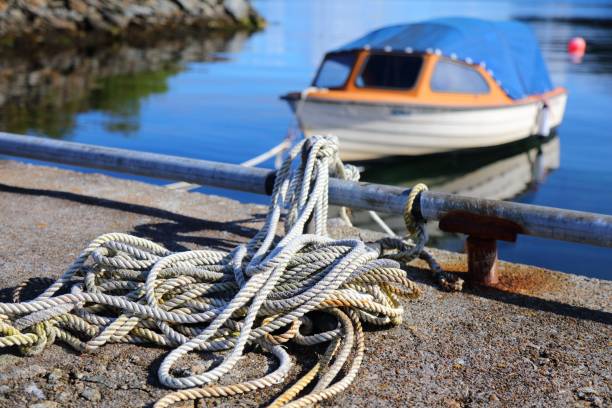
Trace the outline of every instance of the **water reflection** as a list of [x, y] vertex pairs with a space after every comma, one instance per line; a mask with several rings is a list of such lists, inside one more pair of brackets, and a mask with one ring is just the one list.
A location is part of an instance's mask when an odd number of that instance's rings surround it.
[[[448, 193], [483, 198], [504, 200], [513, 199], [526, 192], [535, 190], [544, 180], [547, 174], [560, 167], [560, 142], [557, 135], [547, 139], [531, 138], [511, 144], [482, 150], [420, 157], [405, 158], [400, 161], [382, 162], [365, 167], [362, 172], [362, 180], [371, 182], [404, 186], [410, 186], [420, 182], [426, 183], [431, 190]], [[449, 249], [462, 249], [462, 241], [456, 235], [443, 233], [432, 223], [428, 223], [433, 245]], [[380, 230], [379, 226], [370, 218], [367, 212], [356, 212], [354, 216], [355, 225], [374, 230]], [[381, 216], [391, 229], [398, 232], [405, 231], [404, 222], [401, 216], [386, 216]]]
[[587, 51], [582, 65], [574, 68], [577, 72], [603, 73], [612, 73], [612, 19], [608, 16], [603, 16], [596, 18], [592, 16], [552, 16], [530, 15], [517, 15], [515, 19], [528, 23], [533, 28], [541, 43], [548, 62], [552, 65], [560, 65], [568, 68], [567, 62], [570, 58], [566, 54], [567, 41], [574, 36], [584, 37], [587, 41]]
[[84, 50], [73, 49], [54, 54], [15, 55], [0, 60], [0, 128], [8, 132], [38, 134], [56, 138], [69, 138], [74, 130], [78, 113], [91, 111], [104, 113], [102, 126], [106, 131], [126, 136], [134, 135], [139, 131], [141, 106], [150, 96], [168, 92], [168, 79], [182, 71], [185, 64], [194, 61], [213, 61], [219, 59], [215, 53], [240, 50], [247, 37], [245, 33], [234, 34], [166, 40], [145, 46], [122, 44], [107, 48]]

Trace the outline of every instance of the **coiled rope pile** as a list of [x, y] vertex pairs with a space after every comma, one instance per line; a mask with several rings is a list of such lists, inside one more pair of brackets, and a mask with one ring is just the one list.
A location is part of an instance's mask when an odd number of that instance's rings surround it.
[[[214, 250], [198, 250], [174, 253], [148, 240], [120, 233], [106, 234], [95, 239], [78, 257], [63, 275], [34, 300], [20, 302], [20, 288], [16, 290], [14, 303], [0, 303], [0, 347], [19, 346], [26, 355], [39, 353], [55, 341], [61, 341], [81, 351], [91, 352], [108, 343], [146, 343], [172, 348], [158, 370], [159, 381], [167, 387], [178, 389], [159, 400], [155, 406], [166, 407], [180, 401], [241, 394], [283, 383], [292, 366], [292, 361], [283, 344], [290, 342], [306, 346], [329, 343], [325, 353], [311, 370], [282, 393], [270, 406], [304, 407], [332, 397], [348, 387], [358, 372], [364, 353], [362, 322], [375, 325], [396, 325], [402, 321], [403, 310], [399, 297], [415, 298], [421, 291], [407, 278], [398, 261], [407, 262], [417, 257], [426, 260], [443, 286], [450, 290], [459, 288], [461, 282], [444, 273], [430, 255], [423, 250], [427, 237], [423, 224], [414, 221], [410, 215], [411, 206], [420, 189], [414, 187], [408, 201], [406, 217], [414, 241], [388, 238], [367, 245], [358, 239], [333, 240], [327, 237], [328, 179], [330, 174], [345, 178], [359, 177], [354, 168], [342, 164], [338, 157], [336, 139], [329, 137], [314, 137], [300, 143], [290, 153], [277, 174], [268, 214], [262, 229], [247, 243], [228, 253]], [[277, 358], [279, 363], [275, 370], [259, 378], [229, 385], [219, 385], [215, 382], [233, 369], [249, 344], [257, 345]], [[175, 368], [180, 358], [193, 351], [202, 352], [226, 351], [222, 362], [204, 373], [180, 376]], [[337, 327], [318, 333], [311, 319], [313, 312], [330, 314], [337, 322]], [[279, 238], [276, 232], [284, 216], [285, 235]], [[307, 222], [315, 229], [312, 234], [304, 234]]]

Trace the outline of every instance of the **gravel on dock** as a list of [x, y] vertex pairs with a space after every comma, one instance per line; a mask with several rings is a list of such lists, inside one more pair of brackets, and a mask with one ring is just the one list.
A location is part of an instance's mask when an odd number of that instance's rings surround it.
[[[421, 285], [424, 294], [417, 300], [403, 302], [406, 311], [403, 325], [385, 330], [366, 330], [366, 357], [358, 377], [349, 390], [323, 406], [426, 406], [459, 407], [590, 406], [612, 406], [612, 282], [501, 262], [500, 267], [501, 285], [498, 289], [470, 287], [458, 294], [439, 290], [422, 264], [416, 263], [407, 273]], [[0, 301], [9, 301], [12, 289], [25, 279], [38, 278], [31, 286], [49, 284], [40, 278], [56, 278], [94, 237], [113, 231], [126, 232], [159, 242], [176, 251], [209, 246], [227, 250], [253, 236], [267, 212], [264, 206], [248, 205], [216, 196], [178, 191], [139, 182], [0, 160]], [[56, 343], [39, 355], [25, 358], [15, 349], [0, 351], [0, 407], [94, 407], [147, 406], [169, 391], [159, 386], [156, 371], [166, 351], [160, 348], [129, 345], [106, 345], [94, 354], [80, 354]], [[223, 382], [252, 378], [270, 370], [274, 360], [265, 355], [250, 353]], [[279, 387], [229, 400], [198, 401], [195, 406], [261, 406], [283, 389]], [[312, 366], [317, 357], [312, 350], [289, 348], [297, 364], [290, 376], [294, 379]], [[465, 256], [443, 251], [432, 251], [448, 271], [465, 272]], [[375, 240], [380, 234], [355, 229], [333, 222], [332, 235]], [[204, 370], [206, 356], [193, 355], [180, 362], [191, 371]], [[194, 407], [193, 402], [177, 406]]]

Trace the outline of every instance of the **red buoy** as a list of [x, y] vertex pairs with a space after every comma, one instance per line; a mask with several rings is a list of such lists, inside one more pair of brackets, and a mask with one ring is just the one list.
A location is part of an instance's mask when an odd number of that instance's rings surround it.
[[567, 50], [570, 55], [574, 56], [581, 57], [585, 54], [586, 48], [586, 41], [581, 37], [574, 37], [568, 42], [567, 46]]

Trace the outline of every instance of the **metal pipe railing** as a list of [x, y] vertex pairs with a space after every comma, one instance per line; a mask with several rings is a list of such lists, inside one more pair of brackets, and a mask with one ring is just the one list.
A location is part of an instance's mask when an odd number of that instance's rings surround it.
[[[197, 184], [270, 195], [275, 173], [271, 170], [174, 156], [89, 145], [0, 132], [0, 154], [30, 158], [38, 160], [109, 170], [163, 179], [184, 181]], [[547, 207], [484, 199], [480, 199], [435, 192], [423, 192], [414, 214], [428, 220], [439, 220], [449, 214], [456, 212], [468, 213], [476, 216], [493, 217], [511, 222], [519, 226], [521, 234], [608, 247], [612, 247], [612, 216]], [[402, 214], [409, 190], [398, 187], [331, 179], [329, 189], [330, 204], [394, 214]]]

